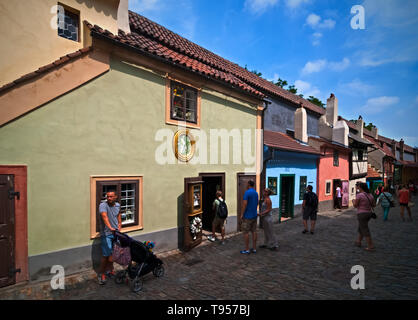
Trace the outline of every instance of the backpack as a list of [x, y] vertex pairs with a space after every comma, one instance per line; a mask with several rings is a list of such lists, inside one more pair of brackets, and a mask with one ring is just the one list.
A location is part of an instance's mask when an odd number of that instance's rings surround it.
[[311, 192], [309, 193], [308, 194], [308, 198], [306, 202], [306, 205], [315, 209], [317, 209], [318, 205], [318, 198], [316, 194], [312, 192]]
[[226, 219], [228, 216], [228, 211], [227, 206], [225, 202], [218, 199], [219, 203], [217, 213], [218, 217], [222, 219]]

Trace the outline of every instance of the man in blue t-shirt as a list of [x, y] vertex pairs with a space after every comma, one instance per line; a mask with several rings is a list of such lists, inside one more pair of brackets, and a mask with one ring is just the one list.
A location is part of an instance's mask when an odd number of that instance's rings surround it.
[[249, 231], [252, 235], [253, 247], [250, 252], [256, 253], [256, 247], [257, 235], [256, 231], [257, 223], [258, 194], [254, 188], [254, 181], [250, 180], [248, 183], [247, 190], [244, 195], [243, 199], [243, 203], [241, 215], [241, 219], [242, 223], [241, 228], [244, 234], [245, 246], [245, 250], [240, 251], [243, 254], [250, 254], [249, 245]]

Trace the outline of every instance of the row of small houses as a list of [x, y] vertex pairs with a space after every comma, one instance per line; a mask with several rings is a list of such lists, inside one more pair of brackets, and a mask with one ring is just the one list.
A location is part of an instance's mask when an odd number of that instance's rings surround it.
[[[269, 82], [128, 9], [128, 0], [60, 1], [65, 23], [51, 30], [50, 8], [55, 1], [13, 2], [1, 8], [2, 23], [7, 23], [5, 56], [1, 56], [0, 122], [0, 287], [49, 276], [51, 265], [63, 265], [69, 273], [83, 266], [90, 266], [100, 254], [98, 243], [101, 220], [97, 209], [107, 190], [116, 190], [122, 210], [123, 230], [139, 240], [155, 240], [159, 252], [179, 248], [190, 249], [199, 244], [203, 236], [196, 229], [198, 218], [202, 219], [203, 229], [209, 230], [214, 214], [211, 209], [217, 190], [222, 190], [229, 207], [227, 233], [239, 231], [242, 196], [250, 179], [255, 180], [258, 192], [267, 186], [274, 192], [272, 199], [277, 221], [298, 216], [306, 186], [311, 184], [319, 197], [321, 210], [332, 209], [336, 186], [342, 186], [344, 206], [348, 206], [355, 195], [356, 181], [392, 184], [418, 178], [417, 150], [379, 135], [376, 129], [366, 130], [362, 119], [352, 122], [338, 117], [338, 100], [332, 93], [324, 109]], [[225, 148], [230, 137], [234, 147]]]

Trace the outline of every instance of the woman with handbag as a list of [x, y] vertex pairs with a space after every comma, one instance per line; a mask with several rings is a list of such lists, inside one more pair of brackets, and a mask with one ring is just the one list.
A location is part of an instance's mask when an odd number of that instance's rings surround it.
[[372, 240], [369, 228], [368, 223], [371, 218], [377, 218], [373, 211], [373, 207], [375, 207], [375, 203], [373, 195], [370, 192], [366, 183], [361, 183], [357, 185], [358, 189], [358, 192], [355, 200], [353, 200], [353, 205], [357, 210], [357, 216], [359, 224], [358, 230], [359, 234], [357, 241], [355, 243], [356, 246], [361, 247], [362, 238], [366, 238], [367, 246], [365, 250], [369, 251], [373, 251], [375, 249]]
[[377, 201], [376, 205], [378, 205], [380, 201], [381, 202], [381, 206], [384, 212], [384, 215], [383, 220], [386, 221], [388, 220], [388, 215], [391, 207], [394, 207], [393, 197], [389, 191], [389, 187], [386, 186], [383, 191], [378, 198]]

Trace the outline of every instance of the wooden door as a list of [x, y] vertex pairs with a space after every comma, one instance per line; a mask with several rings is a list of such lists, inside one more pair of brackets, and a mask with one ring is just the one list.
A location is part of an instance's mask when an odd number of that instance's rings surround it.
[[[184, 244], [183, 248], [187, 251], [200, 244], [202, 240], [202, 221], [203, 205], [202, 207], [203, 199], [203, 181], [201, 177], [197, 177], [195, 178], [185, 178], [184, 183], [184, 201], [183, 206], [184, 228]], [[199, 226], [199, 218], [200, 220], [200, 228], [195, 229]]]
[[241, 230], [241, 225], [242, 221], [241, 220], [241, 213], [244, 195], [247, 190], [248, 183], [251, 179], [255, 184], [256, 180], [256, 176], [254, 175], [238, 174], [237, 177], [238, 188], [237, 196], [238, 194], [237, 203], [237, 231], [240, 232]]
[[0, 175], [0, 287], [2, 287], [15, 284], [15, 271], [14, 273], [15, 265], [15, 225], [14, 196], [9, 196], [9, 192], [13, 191], [14, 179], [13, 175]]
[[342, 207], [346, 208], [347, 207], [349, 206], [349, 181], [342, 181]]

